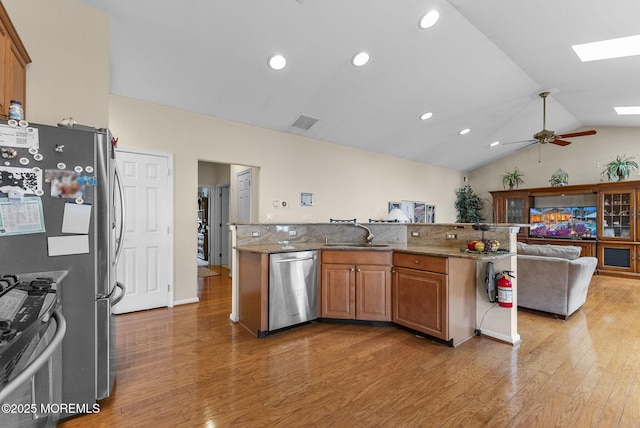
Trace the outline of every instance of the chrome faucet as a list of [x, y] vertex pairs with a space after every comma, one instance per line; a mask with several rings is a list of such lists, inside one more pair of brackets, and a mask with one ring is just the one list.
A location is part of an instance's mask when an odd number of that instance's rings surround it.
[[357, 223], [353, 223], [355, 227], [359, 227], [364, 229], [368, 232], [368, 236], [366, 238], [366, 242], [367, 244], [371, 244], [374, 237], [375, 236], [368, 227], [365, 226]]

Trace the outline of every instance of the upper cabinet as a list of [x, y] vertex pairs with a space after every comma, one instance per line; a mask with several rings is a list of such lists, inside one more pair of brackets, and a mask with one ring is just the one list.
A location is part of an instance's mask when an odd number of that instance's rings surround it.
[[3, 5], [0, 3], [0, 101], [0, 118], [7, 120], [10, 101], [15, 100], [21, 101], [24, 109], [26, 118], [26, 65], [32, 62]]

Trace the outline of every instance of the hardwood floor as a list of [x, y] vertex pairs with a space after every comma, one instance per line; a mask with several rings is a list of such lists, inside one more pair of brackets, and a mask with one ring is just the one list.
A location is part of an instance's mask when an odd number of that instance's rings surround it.
[[519, 311], [519, 331], [523, 343], [515, 347], [484, 337], [475, 337], [454, 349], [420, 338], [397, 328], [341, 325], [318, 323], [259, 339], [229, 320], [231, 284], [226, 271], [221, 276], [199, 279], [200, 303], [118, 316], [117, 379], [112, 396], [101, 402], [101, 413], [77, 417], [60, 423], [60, 427], [325, 427], [437, 427], [441, 426], [544, 427], [640, 427], [640, 281], [602, 276], [593, 278], [586, 305], [565, 322], [528, 311]]

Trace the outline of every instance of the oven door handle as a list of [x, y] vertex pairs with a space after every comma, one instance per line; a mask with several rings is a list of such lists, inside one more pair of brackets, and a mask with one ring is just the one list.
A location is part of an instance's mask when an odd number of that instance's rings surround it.
[[10, 382], [6, 384], [2, 390], [0, 390], [0, 403], [6, 402], [7, 397], [11, 395], [18, 387], [29, 380], [33, 376], [44, 366], [56, 350], [57, 347], [60, 346], [66, 331], [66, 322], [64, 316], [56, 309], [51, 316], [55, 319], [57, 326], [56, 331], [51, 341], [43, 351], [19, 374]]

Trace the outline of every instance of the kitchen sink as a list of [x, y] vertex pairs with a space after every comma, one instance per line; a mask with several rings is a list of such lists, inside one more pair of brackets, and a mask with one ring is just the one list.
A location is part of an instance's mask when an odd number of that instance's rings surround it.
[[387, 247], [390, 245], [388, 244], [378, 244], [358, 243], [328, 243], [324, 246], [331, 247], [357, 247], [361, 248], [382, 247]]

